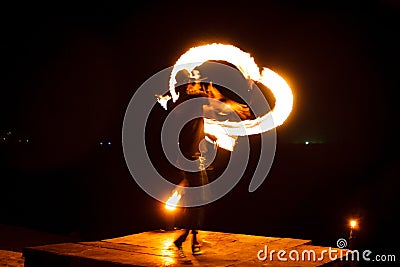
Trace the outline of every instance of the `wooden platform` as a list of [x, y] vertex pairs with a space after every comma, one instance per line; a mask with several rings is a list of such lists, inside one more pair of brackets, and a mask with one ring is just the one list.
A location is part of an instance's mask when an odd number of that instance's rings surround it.
[[64, 243], [25, 248], [23, 252], [25, 260], [25, 267], [63, 267], [72, 266], [76, 267], [85, 266], [186, 266], [287, 266], [345, 266], [345, 262], [340, 260], [331, 261], [327, 255], [323, 260], [305, 260], [291, 261], [286, 253], [287, 261], [278, 261], [276, 252], [271, 260], [260, 261], [257, 256], [258, 251], [263, 250], [267, 244], [268, 252], [283, 250], [290, 251], [295, 249], [300, 254], [305, 250], [312, 250], [316, 252], [317, 258], [323, 250], [328, 248], [311, 245], [311, 241], [307, 240], [257, 236], [205, 231], [200, 231], [198, 236], [202, 246], [202, 254], [195, 256], [191, 254], [190, 241], [190, 235], [183, 247], [186, 254], [185, 258], [179, 257], [173, 243], [182, 230], [173, 230], [171, 231], [157, 231], [145, 232], [117, 238], [93, 242]]

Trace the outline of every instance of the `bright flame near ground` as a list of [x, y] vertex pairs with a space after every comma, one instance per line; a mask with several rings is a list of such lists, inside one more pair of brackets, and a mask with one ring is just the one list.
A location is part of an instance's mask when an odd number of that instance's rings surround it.
[[174, 192], [171, 196], [167, 201], [165, 205], [165, 208], [168, 210], [175, 210], [178, 203], [181, 197], [181, 195], [176, 191], [174, 191]]
[[[293, 103], [293, 97], [291, 89], [284, 79], [276, 73], [267, 68], [263, 68], [261, 74], [259, 68], [249, 53], [246, 53], [234, 46], [214, 43], [207, 45], [195, 47], [190, 49], [178, 59], [172, 70], [169, 83], [169, 90], [174, 103], [179, 97], [175, 90], [176, 80], [176, 76], [178, 72], [185, 70], [189, 73], [189, 77], [195, 75], [195, 68], [207, 61], [214, 60], [226, 61], [236, 66], [241, 72], [246, 79], [262, 83], [272, 91], [276, 101], [275, 106], [273, 110], [253, 120], [233, 121], [219, 121], [209, 118], [204, 118], [205, 129], [205, 133], [218, 137], [221, 136], [224, 140], [219, 141], [220, 143], [224, 143], [228, 142], [227, 147], [233, 150], [233, 146], [229, 143], [232, 142], [232, 137], [257, 134], [268, 131], [282, 124], [288, 117], [292, 109]], [[162, 103], [164, 108], [166, 108], [166, 102], [170, 99], [164, 98]], [[219, 144], [217, 139], [215, 143]]]
[[355, 220], [351, 220], [350, 222], [350, 226], [351, 228], [355, 228], [357, 225], [357, 221]]

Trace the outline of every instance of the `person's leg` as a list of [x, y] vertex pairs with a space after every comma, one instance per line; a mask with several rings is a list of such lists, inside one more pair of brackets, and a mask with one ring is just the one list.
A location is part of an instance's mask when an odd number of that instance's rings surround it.
[[193, 229], [191, 232], [192, 234], [192, 245], [195, 244], [199, 244], [197, 238], [198, 231]]
[[[204, 218], [204, 207], [201, 206], [189, 208], [188, 216], [189, 218], [189, 223], [192, 235], [192, 239], [191, 248], [193, 254], [200, 254], [200, 244], [197, 239], [198, 231], [202, 226]], [[200, 186], [204, 185], [208, 183], [208, 179], [206, 171], [202, 167], [199, 172], [191, 174], [191, 178], [190, 180], [191, 186]], [[207, 196], [204, 191], [202, 197], [206, 199]]]
[[192, 241], [191, 245], [192, 253], [195, 254], [200, 252], [200, 245], [197, 238], [198, 232], [198, 230], [201, 226], [202, 208], [200, 207], [195, 207], [197, 208], [193, 208], [192, 213], [191, 229], [192, 237]]
[[179, 236], [174, 242], [175, 245], [179, 248], [181, 248], [182, 247], [182, 243], [186, 241], [187, 237], [189, 234], [190, 233], [190, 229], [185, 229], [184, 233]]
[[192, 245], [191, 243], [192, 252], [193, 254], [200, 253], [200, 245], [197, 239], [197, 237], [198, 231], [196, 230], [192, 230]]
[[[184, 218], [184, 226], [185, 232], [174, 241], [175, 246], [182, 250], [182, 243], [185, 242], [190, 232], [192, 233], [192, 243], [191, 245], [193, 254], [200, 252], [200, 245], [197, 239], [198, 229], [201, 228], [204, 215], [204, 207], [189, 207], [185, 209]], [[187, 176], [188, 186], [195, 187], [204, 185], [208, 183], [208, 179], [206, 171], [204, 169], [200, 169], [200, 172], [194, 173], [184, 174]], [[206, 197], [205, 193], [203, 197]]]
[[178, 250], [178, 253], [179, 257], [183, 258], [186, 257], [185, 253], [184, 253], [182, 245], [183, 243], [186, 239], [190, 231], [189, 229], [185, 229], [184, 233], [177, 238], [174, 242], [175, 245]]

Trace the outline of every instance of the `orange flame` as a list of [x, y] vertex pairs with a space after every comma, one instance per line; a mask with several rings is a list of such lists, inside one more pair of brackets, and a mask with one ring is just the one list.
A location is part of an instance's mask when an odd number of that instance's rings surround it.
[[169, 198], [165, 204], [165, 208], [168, 210], [175, 210], [178, 203], [181, 198], [181, 195], [177, 192], [179, 191], [174, 191], [174, 192]]
[[[186, 70], [192, 78], [199, 79], [199, 73], [195, 68], [210, 60], [225, 61], [235, 65], [249, 82], [259, 82], [267, 87], [273, 93], [275, 100], [275, 106], [273, 110], [261, 116], [254, 119], [249, 119], [247, 115], [248, 111], [247, 106], [236, 103], [226, 103], [226, 108], [235, 111], [243, 121], [235, 121], [227, 120], [221, 121], [211, 117], [204, 116], [205, 133], [216, 138], [213, 143], [232, 151], [235, 141], [238, 136], [243, 136], [263, 133], [282, 125], [292, 111], [293, 103], [293, 95], [290, 87], [284, 79], [276, 73], [267, 68], [263, 68], [261, 72], [251, 55], [234, 46], [230, 45], [215, 43], [191, 48], [178, 59], [171, 72], [169, 83], [170, 96], [157, 99], [161, 103], [166, 110], [166, 102], [171, 99], [175, 102], [179, 98], [179, 94], [175, 90], [177, 72]], [[189, 88], [191, 93], [203, 93], [204, 88], [196, 83], [193, 87]], [[219, 95], [211, 91], [206, 94], [210, 97], [218, 100]]]
[[[216, 121], [217, 118], [225, 120], [228, 120], [231, 114], [235, 113], [241, 120], [250, 118], [251, 114], [249, 108], [245, 105], [226, 98], [220, 93], [218, 89], [213, 86], [211, 81], [206, 89], [205, 86], [200, 84], [199, 79], [192, 84], [189, 84], [186, 89], [186, 93], [190, 95], [201, 95], [218, 101], [209, 101], [208, 105], [203, 105], [203, 113], [204, 117]], [[206, 135], [206, 140], [211, 143], [226, 150], [233, 151], [237, 138], [236, 136], [229, 136], [222, 128], [215, 124], [209, 123], [204, 123], [204, 132]], [[197, 72], [198, 79], [200, 76], [199, 72]]]

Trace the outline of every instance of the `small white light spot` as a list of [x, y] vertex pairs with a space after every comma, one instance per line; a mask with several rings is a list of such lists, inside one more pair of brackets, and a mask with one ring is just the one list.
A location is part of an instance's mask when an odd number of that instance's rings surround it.
[[305, 141], [305, 144], [308, 145], [309, 143], [309, 141]]

